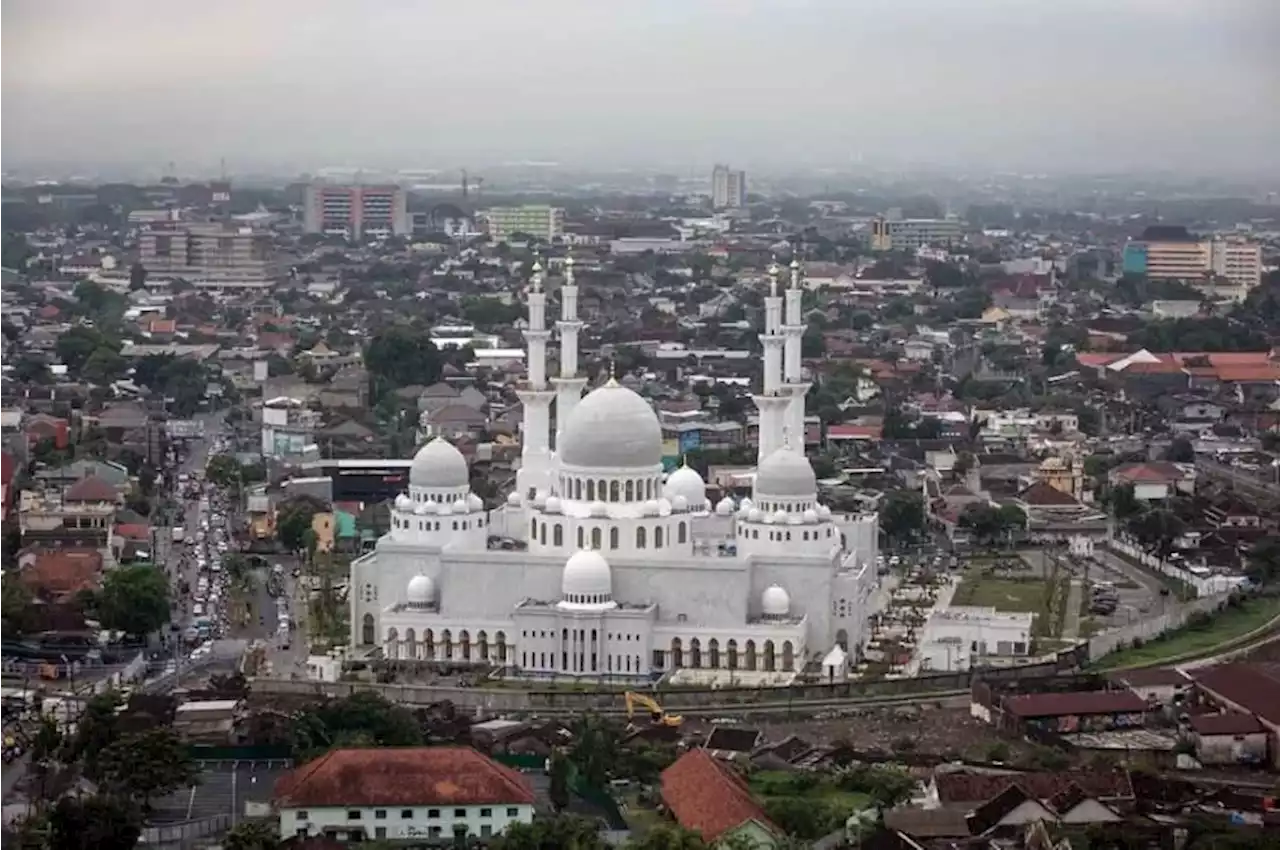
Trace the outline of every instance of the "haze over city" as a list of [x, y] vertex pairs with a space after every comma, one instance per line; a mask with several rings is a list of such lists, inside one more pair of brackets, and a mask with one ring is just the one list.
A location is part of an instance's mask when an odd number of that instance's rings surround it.
[[136, 167], [176, 162], [181, 171], [213, 173], [224, 158], [233, 172], [275, 169], [285, 173], [336, 165], [403, 169], [538, 158], [574, 167], [652, 167], [699, 173], [721, 158], [760, 170], [875, 164], [1054, 170], [1190, 169], [1202, 173], [1247, 173], [1273, 167], [1280, 144], [1280, 112], [1271, 107], [1280, 88], [1280, 65], [1271, 53], [1280, 24], [1280, 6], [1266, 0], [1167, 3], [1154, 0], [1077, 0], [1067, 3], [828, 0], [785, 2], [540, 0], [536, 2], [224, 2], [215, 4], [14, 0], [3, 5], [3, 150], [6, 169]]

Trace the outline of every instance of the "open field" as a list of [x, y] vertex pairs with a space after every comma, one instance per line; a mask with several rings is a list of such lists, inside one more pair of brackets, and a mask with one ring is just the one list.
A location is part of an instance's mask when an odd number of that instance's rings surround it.
[[828, 779], [810, 775], [798, 777], [796, 773], [788, 771], [761, 771], [750, 775], [749, 782], [751, 790], [761, 801], [766, 803], [771, 800], [793, 798], [832, 806], [850, 814], [867, 806], [871, 797], [862, 793], [842, 790]]
[[1045, 579], [1010, 579], [987, 576], [971, 572], [961, 581], [952, 600], [952, 606], [978, 606], [993, 607], [1002, 611], [1040, 613], [1044, 607], [1046, 584]]
[[1227, 607], [1210, 621], [1185, 627], [1146, 642], [1140, 646], [1121, 650], [1104, 657], [1097, 666], [1101, 669], [1112, 669], [1147, 664], [1155, 664], [1165, 660], [1175, 661], [1182, 656], [1209, 650], [1261, 628], [1280, 615], [1280, 597], [1248, 598], [1240, 607]]

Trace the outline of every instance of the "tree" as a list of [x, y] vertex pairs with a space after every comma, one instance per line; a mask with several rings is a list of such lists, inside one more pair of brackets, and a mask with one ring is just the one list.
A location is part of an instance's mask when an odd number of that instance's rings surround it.
[[998, 507], [984, 503], [975, 503], [966, 507], [959, 519], [960, 526], [969, 530], [981, 541], [991, 544], [1004, 538], [1013, 531], [1025, 527], [1025, 515], [1020, 508], [1011, 505]]
[[371, 692], [358, 692], [348, 697], [331, 700], [300, 712], [294, 716], [292, 748], [297, 759], [304, 761], [322, 754], [335, 746], [349, 745], [359, 737], [370, 746], [415, 746], [424, 743], [422, 731], [413, 714], [407, 709]]
[[364, 364], [374, 378], [390, 388], [395, 388], [416, 384], [429, 385], [438, 381], [441, 373], [442, 359], [427, 330], [418, 330], [405, 325], [396, 325], [375, 335], [365, 352]]
[[163, 572], [151, 564], [117, 566], [106, 574], [98, 599], [99, 618], [104, 628], [121, 631], [134, 636], [143, 636], [159, 629], [169, 620], [170, 611], [168, 582]]
[[625, 845], [626, 850], [709, 850], [708, 846], [699, 834], [675, 825], [662, 824], [652, 828], [641, 837], [633, 839]]
[[65, 755], [68, 761], [79, 762], [83, 765], [85, 774], [91, 777], [98, 775], [99, 755], [119, 737], [120, 721], [117, 711], [122, 701], [116, 691], [107, 691], [90, 698], [77, 722], [74, 736], [67, 741]]
[[879, 513], [879, 522], [881, 528], [889, 539], [898, 544], [911, 544], [923, 534], [925, 526], [923, 496], [916, 490], [896, 490], [887, 495]]
[[103, 346], [95, 349], [84, 363], [80, 371], [81, 376], [91, 383], [101, 385], [110, 383], [121, 377], [127, 367], [127, 361], [116, 350]]
[[7, 571], [0, 589], [2, 596], [2, 617], [4, 635], [20, 636], [28, 631], [32, 624], [33, 604], [33, 596], [29, 587], [21, 581], [16, 571]]
[[140, 262], [134, 262], [130, 268], [130, 282], [129, 287], [131, 291], [141, 290], [145, 287], [148, 275], [146, 268]]
[[502, 835], [489, 843], [490, 850], [605, 850], [608, 846], [599, 834], [599, 829], [595, 823], [582, 817], [570, 815], [559, 815], [549, 818], [539, 818], [528, 824], [512, 823]]
[[1193, 463], [1195, 460], [1195, 453], [1193, 445], [1190, 439], [1186, 437], [1180, 437], [1172, 441], [1166, 452], [1165, 459], [1172, 462], [1187, 463]]
[[571, 799], [569, 783], [572, 770], [571, 764], [563, 754], [556, 752], [551, 756], [549, 771], [550, 784], [549, 789], [549, 797], [555, 812], [562, 812], [569, 806]]
[[278, 823], [267, 820], [246, 820], [240, 822], [223, 837], [221, 844], [224, 850], [276, 850], [280, 843]]
[[303, 552], [307, 547], [307, 536], [311, 532], [314, 515], [324, 507], [311, 500], [301, 498], [288, 501], [277, 510], [276, 528], [278, 541], [287, 549], [294, 552]]
[[1153, 509], [1130, 519], [1128, 526], [1130, 533], [1146, 546], [1157, 552], [1164, 559], [1173, 552], [1173, 543], [1185, 532], [1185, 525], [1176, 514], [1164, 509]]
[[120, 346], [117, 340], [111, 339], [95, 328], [84, 325], [74, 325], [58, 337], [55, 343], [55, 351], [60, 361], [74, 374], [78, 374], [94, 352], [101, 348], [109, 349], [112, 353], [118, 353]]
[[1135, 487], [1131, 484], [1125, 484], [1111, 490], [1110, 495], [1112, 514], [1117, 520], [1124, 520], [1134, 516], [1142, 511], [1143, 507], [1135, 495]]
[[153, 798], [193, 785], [197, 781], [199, 772], [183, 740], [171, 727], [157, 726], [118, 739], [99, 754], [96, 781], [103, 786], [141, 801], [147, 811]]
[[210, 457], [206, 465], [205, 472], [205, 478], [216, 486], [225, 490], [233, 489], [243, 482], [243, 472], [242, 467], [235, 457], [225, 454], [220, 454]]
[[65, 795], [55, 803], [48, 815], [48, 850], [132, 850], [140, 838], [144, 820], [141, 808], [127, 797], [119, 795], [96, 794], [88, 796]]
[[1280, 537], [1269, 535], [1255, 542], [1246, 556], [1246, 576], [1255, 584], [1261, 586], [1267, 586], [1280, 581]]
[[12, 376], [15, 381], [22, 383], [28, 383], [45, 384], [50, 382], [52, 376], [47, 363], [44, 358], [33, 354], [25, 353], [18, 356], [12, 364], [13, 368]]

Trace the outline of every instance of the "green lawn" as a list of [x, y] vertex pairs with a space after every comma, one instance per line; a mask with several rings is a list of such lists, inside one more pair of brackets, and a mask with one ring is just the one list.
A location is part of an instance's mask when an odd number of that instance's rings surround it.
[[1108, 654], [1098, 661], [1096, 666], [1100, 669], [1115, 669], [1168, 661], [1173, 664], [1183, 656], [1213, 649], [1260, 628], [1280, 615], [1280, 599], [1273, 597], [1247, 599], [1239, 608], [1227, 608], [1209, 623], [1196, 627], [1187, 627], [1168, 633], [1163, 637], [1153, 639], [1136, 648], [1129, 648]]
[[1039, 613], [1043, 611], [1046, 588], [1044, 579], [1024, 580], [998, 578], [971, 573], [961, 581], [952, 600], [953, 605], [966, 606], [992, 607], [1002, 611]]
[[749, 785], [754, 795], [763, 803], [773, 799], [800, 798], [812, 801], [818, 801], [846, 811], [848, 814], [867, 807], [872, 799], [867, 794], [842, 790], [833, 783], [813, 774], [804, 774], [801, 782], [808, 786], [810, 777], [814, 780], [811, 787], [797, 787], [797, 773], [785, 771], [761, 771], [750, 776]]

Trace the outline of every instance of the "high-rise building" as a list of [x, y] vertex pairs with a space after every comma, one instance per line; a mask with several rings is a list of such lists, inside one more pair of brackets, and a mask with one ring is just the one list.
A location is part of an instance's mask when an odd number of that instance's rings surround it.
[[484, 214], [488, 234], [494, 242], [510, 241], [514, 234], [524, 234], [548, 241], [564, 235], [564, 209], [547, 205], [525, 205], [515, 207], [496, 207], [488, 209]]
[[140, 235], [140, 262], [152, 280], [182, 279], [198, 286], [213, 288], [267, 288], [281, 272], [274, 255], [271, 235], [265, 231], [218, 222], [183, 223], [179, 222], [159, 222], [152, 225]]
[[875, 251], [894, 251], [913, 252], [922, 247], [953, 244], [962, 240], [964, 233], [964, 223], [957, 219], [908, 219], [889, 216], [879, 216], [872, 221], [870, 248]]
[[1262, 276], [1262, 253], [1260, 244], [1240, 239], [1218, 239], [1211, 242], [1211, 265], [1214, 274], [1228, 280], [1233, 286], [1242, 288], [1247, 291], [1261, 284]]
[[[1141, 237], [1130, 241], [1123, 251], [1123, 271], [1128, 274], [1143, 275], [1152, 280], [1176, 280], [1197, 286], [1215, 286], [1214, 294], [1241, 298], [1262, 281], [1261, 245], [1238, 238], [1203, 239], [1188, 232], [1185, 227], [1160, 225], [1146, 228]], [[1218, 282], [1224, 280], [1236, 293], [1223, 293]]]
[[304, 225], [306, 232], [339, 235], [358, 240], [369, 236], [410, 235], [411, 221], [407, 211], [407, 197], [404, 190], [394, 185], [367, 186], [359, 185], [337, 185], [318, 183], [308, 186], [305, 198]]
[[734, 170], [726, 165], [718, 164], [713, 168], [712, 179], [712, 204], [715, 209], [743, 209], [746, 205], [746, 173], [742, 170]]

